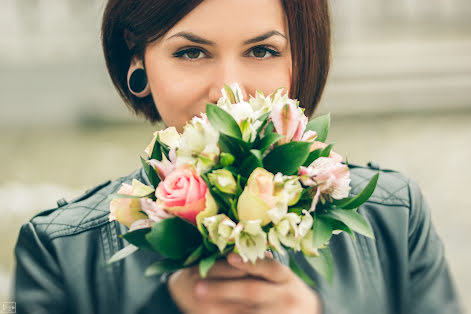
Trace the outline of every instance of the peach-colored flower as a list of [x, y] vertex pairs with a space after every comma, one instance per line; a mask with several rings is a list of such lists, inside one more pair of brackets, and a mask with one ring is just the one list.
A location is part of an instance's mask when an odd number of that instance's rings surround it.
[[311, 205], [311, 211], [315, 210], [316, 205], [319, 200], [323, 203], [332, 199], [342, 199], [348, 196], [350, 189], [349, 182], [350, 184], [350, 175], [348, 166], [345, 165], [336, 161], [332, 158], [324, 157], [320, 157], [313, 162], [309, 167], [300, 167], [299, 174], [301, 182], [306, 186], [316, 186], [316, 192]]
[[296, 101], [291, 99], [284, 99], [283, 97], [282, 101], [278, 102], [274, 105], [270, 116], [273, 122], [275, 131], [280, 134], [284, 136], [284, 138], [280, 140], [280, 144], [286, 143], [292, 141], [297, 141], [301, 140], [303, 134], [305, 129], [308, 122], [308, 118], [303, 114], [303, 109], [299, 107]]
[[241, 220], [255, 220], [260, 219], [263, 226], [270, 222], [270, 219], [266, 212], [275, 206], [278, 199], [274, 194], [274, 175], [263, 168], [256, 168], [251, 174], [243, 191], [238, 200], [237, 208], [240, 221]]
[[170, 213], [183, 218], [196, 225], [196, 218], [197, 214], [205, 209], [205, 197], [207, 189], [207, 186], [203, 179], [196, 173], [196, 169], [190, 166], [186, 166], [177, 169], [170, 173], [164, 180], [160, 182], [156, 190], [157, 204]]
[[[119, 198], [111, 201], [110, 204], [110, 211], [109, 220], [111, 221], [116, 220], [125, 225], [129, 227], [136, 221], [142, 219], [146, 219], [148, 216], [141, 212], [141, 204], [139, 198]], [[153, 188], [149, 187], [134, 179], [131, 185], [124, 183], [122, 185], [118, 191], [117, 194], [129, 195], [143, 197], [153, 192]]]

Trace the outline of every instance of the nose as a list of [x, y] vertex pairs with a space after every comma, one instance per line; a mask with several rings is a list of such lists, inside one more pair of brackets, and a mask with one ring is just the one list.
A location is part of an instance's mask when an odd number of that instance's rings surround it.
[[215, 70], [209, 91], [208, 99], [212, 103], [217, 103], [218, 99], [222, 97], [222, 90], [225, 84], [229, 86], [233, 83], [238, 83], [243, 95], [244, 100], [248, 101], [248, 95], [246, 87], [246, 80], [250, 78], [244, 76], [240, 67], [233, 61], [228, 61], [226, 62], [222, 62], [216, 66]]

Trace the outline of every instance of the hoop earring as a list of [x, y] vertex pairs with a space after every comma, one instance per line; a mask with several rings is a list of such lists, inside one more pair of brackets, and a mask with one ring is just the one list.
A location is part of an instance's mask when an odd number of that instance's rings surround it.
[[148, 83], [147, 76], [143, 67], [142, 62], [135, 57], [133, 57], [130, 65], [127, 77], [127, 82], [129, 91], [135, 96], [141, 98], [148, 96], [150, 93], [150, 86]]

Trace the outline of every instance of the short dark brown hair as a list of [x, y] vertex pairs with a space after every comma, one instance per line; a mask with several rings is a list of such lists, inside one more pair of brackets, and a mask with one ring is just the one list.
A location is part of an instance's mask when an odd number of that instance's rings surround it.
[[[159, 38], [169, 31], [175, 24], [200, 4], [204, 0], [109, 0], [105, 8], [102, 23], [102, 44], [107, 68], [111, 78], [121, 97], [130, 109], [139, 115], [144, 115], [149, 121], [154, 122], [161, 120], [151, 95], [144, 98], [139, 98], [131, 94], [127, 86], [127, 75], [132, 57], [136, 56], [143, 60], [145, 48], [151, 42]], [[330, 65], [331, 41], [331, 32], [328, 0], [281, 0], [288, 21], [292, 60], [292, 77], [290, 97], [298, 99], [305, 110], [307, 117], [311, 116], [319, 102], [326, 83]]]

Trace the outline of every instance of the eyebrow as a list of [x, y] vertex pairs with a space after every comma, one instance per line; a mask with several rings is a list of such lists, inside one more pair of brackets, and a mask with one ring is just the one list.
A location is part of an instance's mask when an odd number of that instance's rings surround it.
[[[183, 32], [183, 31], [175, 34], [166, 39], [169, 40], [172, 38], [178, 37], [182, 37], [190, 41], [195, 43], [200, 44], [211, 46], [213, 46], [216, 44], [214, 42], [203, 38], [193, 33], [189, 32]], [[255, 43], [260, 42], [269, 38], [273, 36], [280, 36], [284, 38], [285, 39], [287, 39], [285, 35], [276, 30], [272, 30], [265, 33], [250, 39], [244, 41], [243, 44], [246, 45]]]

